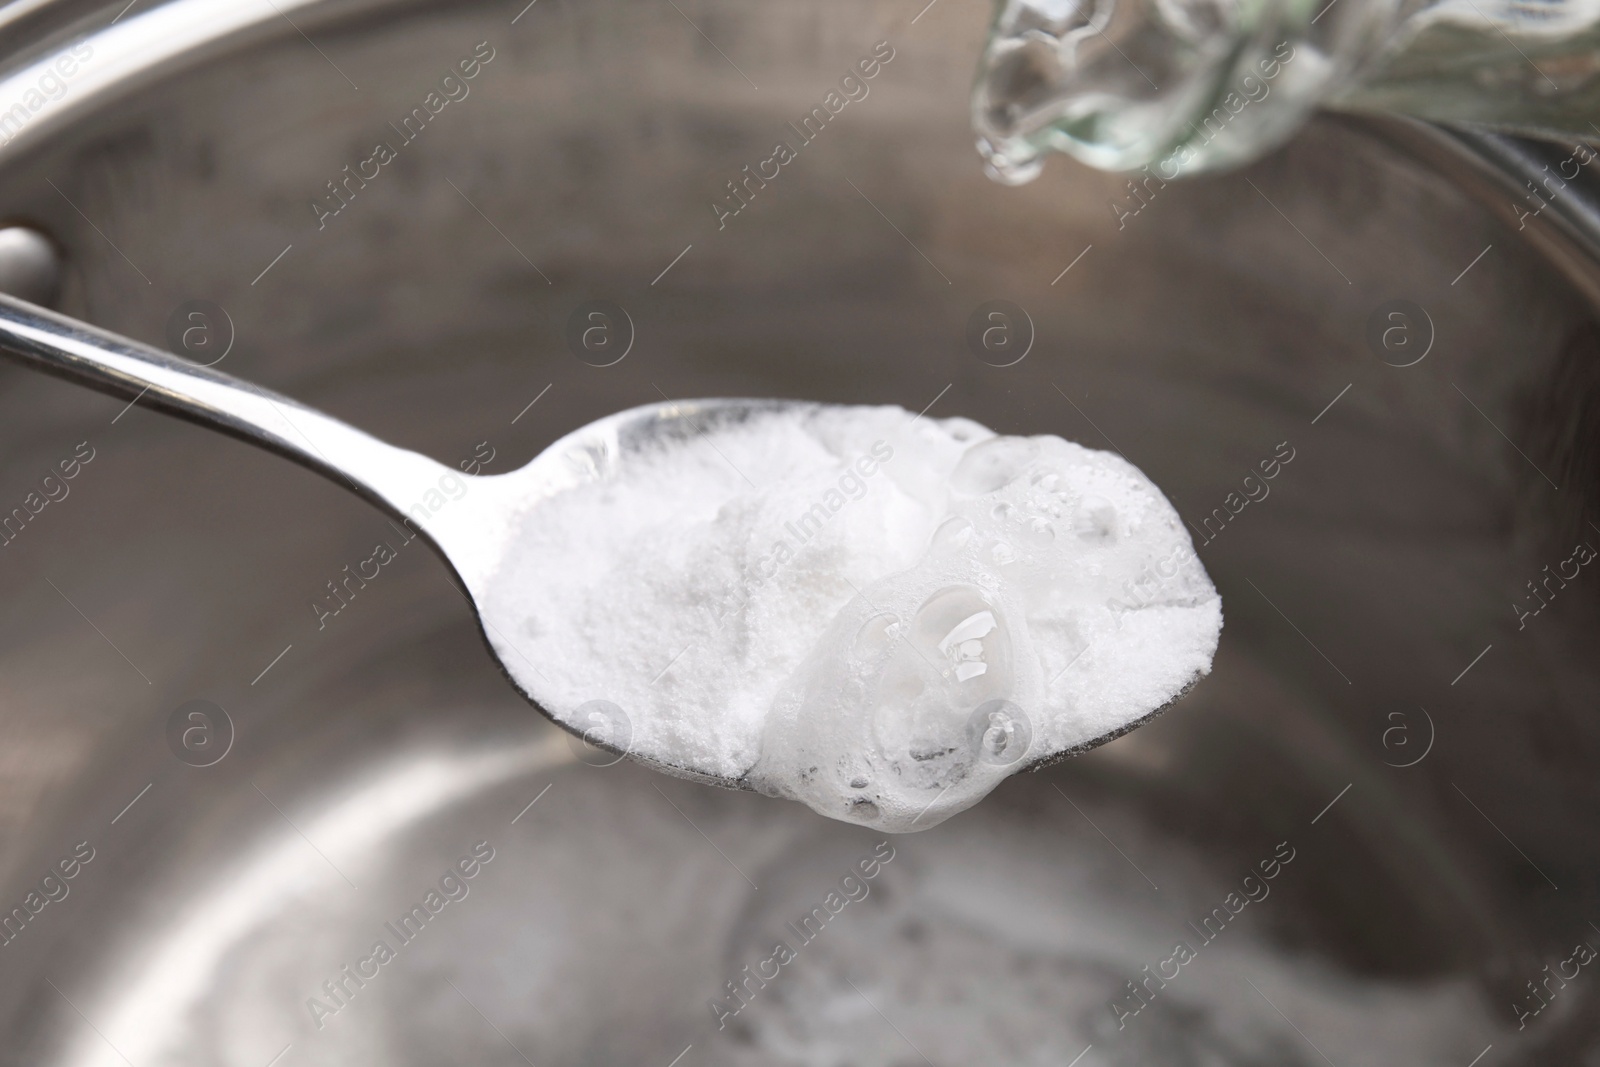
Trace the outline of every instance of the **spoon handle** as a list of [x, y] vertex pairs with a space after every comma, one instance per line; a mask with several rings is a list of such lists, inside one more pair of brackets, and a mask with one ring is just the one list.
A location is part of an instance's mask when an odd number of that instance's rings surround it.
[[0, 293], [0, 350], [39, 370], [153, 408], [227, 434], [294, 461], [345, 486], [438, 539], [428, 506], [417, 507], [426, 496], [436, 497], [442, 480], [468, 478], [422, 455], [392, 446], [328, 415], [234, 377]]

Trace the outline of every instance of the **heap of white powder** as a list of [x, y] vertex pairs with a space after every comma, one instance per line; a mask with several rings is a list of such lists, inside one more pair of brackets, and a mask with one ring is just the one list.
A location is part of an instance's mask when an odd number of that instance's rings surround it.
[[558, 721], [665, 769], [710, 775], [804, 802], [821, 814], [892, 831], [922, 830], [975, 803], [1009, 773], [1122, 733], [1173, 700], [1210, 668], [1222, 625], [1220, 601], [1175, 511], [1153, 484], [1123, 458], [1051, 437], [1002, 437], [969, 420], [918, 418], [899, 408], [797, 405], [716, 423], [631, 456], [612, 473], [544, 500], [527, 516], [486, 608], [515, 631], [494, 639], [521, 686]]

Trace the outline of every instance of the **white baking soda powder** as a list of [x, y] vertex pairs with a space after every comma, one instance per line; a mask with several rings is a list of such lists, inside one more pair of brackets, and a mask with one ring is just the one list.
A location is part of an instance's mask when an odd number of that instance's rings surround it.
[[805, 803], [821, 814], [893, 832], [924, 829], [977, 802], [1011, 772], [1122, 733], [1167, 704], [1209, 670], [1222, 624], [1220, 601], [1176, 512], [1152, 483], [1124, 459], [1049, 436], [1003, 437], [969, 420], [917, 418], [900, 408], [796, 405], [723, 421], [632, 455], [611, 474], [543, 500], [528, 516], [496, 586], [490, 614], [515, 622], [503, 660], [525, 690], [561, 723], [663, 768], [701, 772]]

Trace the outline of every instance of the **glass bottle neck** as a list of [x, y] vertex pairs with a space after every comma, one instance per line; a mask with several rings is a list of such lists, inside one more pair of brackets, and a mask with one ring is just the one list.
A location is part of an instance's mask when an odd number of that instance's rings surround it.
[[1553, 0], [1537, 6], [1515, 0], [1002, 0], [973, 92], [973, 120], [991, 176], [1011, 184], [1032, 180], [1049, 152], [1060, 151], [1107, 170], [1151, 169], [1164, 178], [1246, 162], [1286, 139], [1316, 106], [1401, 113], [1423, 118], [1491, 124], [1524, 132], [1600, 138], [1590, 119], [1600, 111], [1600, 0]]

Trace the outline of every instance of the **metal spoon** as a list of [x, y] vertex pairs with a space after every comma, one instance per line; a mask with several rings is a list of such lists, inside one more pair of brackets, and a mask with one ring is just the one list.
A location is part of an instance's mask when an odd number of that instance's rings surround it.
[[[421, 534], [456, 573], [489, 648], [516, 689], [546, 716], [576, 734], [535, 700], [505, 666], [506, 657], [522, 654], [487, 614], [488, 583], [511, 550], [516, 520], [551, 495], [604, 477], [641, 447], [671, 437], [690, 437], [716, 425], [794, 404], [786, 401], [729, 399], [692, 400], [642, 406], [597, 420], [557, 440], [521, 469], [500, 475], [466, 475], [419, 454], [390, 445], [324, 413], [234, 377], [0, 293], [0, 350], [32, 367], [118, 397], [129, 399], [237, 438], [294, 461], [355, 492]], [[728, 787], [747, 787], [743, 783], [699, 769], [645, 760], [669, 774]], [[617, 754], [641, 758], [600, 737], [583, 735], [584, 742]]]
[[[364, 497], [420, 534], [456, 573], [488, 647], [515, 688], [543, 714], [594, 749], [637, 760], [674, 776], [730, 788], [755, 789], [753, 781], [702, 767], [666, 762], [631, 749], [631, 733], [621, 736], [615, 726], [627, 727], [626, 713], [605, 701], [590, 701], [574, 712], [601, 718], [570, 722], [541, 704], [524, 680], [541, 672], [510, 636], [523, 620], [496, 614], [498, 583], [517, 550], [517, 533], [544, 501], [572, 489], [611, 478], [636, 455], [672, 440], [684, 441], [761, 414], [816, 406], [803, 401], [710, 399], [653, 404], [606, 416], [559, 439], [521, 469], [500, 475], [469, 475], [379, 440], [324, 413], [228, 375], [0, 293], [0, 349], [38, 369], [218, 430], [302, 464]], [[1066, 759], [1139, 726], [1162, 709], [1154, 709], [1143, 717], [1064, 750], [1034, 751], [1026, 732], [1019, 748], [995, 758], [984, 789], [974, 795], [940, 793], [920, 815], [930, 826], [974, 802], [1004, 775]], [[854, 821], [875, 822], [881, 813], [875, 808], [867, 814], [822, 812]]]

